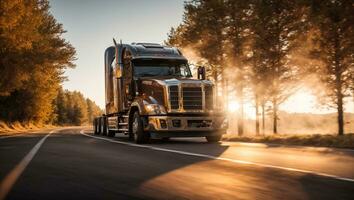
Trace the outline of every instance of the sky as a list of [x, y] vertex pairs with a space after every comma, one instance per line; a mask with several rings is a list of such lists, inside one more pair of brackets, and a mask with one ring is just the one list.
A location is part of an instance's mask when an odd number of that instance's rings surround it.
[[[185, 0], [105, 0], [101, 1], [97, 0], [50, 0], [51, 11], [58, 22], [63, 24], [64, 28], [67, 32], [62, 36], [76, 48], [77, 53], [76, 68], [67, 70], [65, 74], [69, 79], [63, 85], [65, 89], [80, 91], [87, 97], [93, 100], [102, 108], [104, 108], [104, 50], [109, 46], [113, 45], [112, 38], [114, 37], [118, 42], [121, 38], [123, 43], [144, 42], [163, 43], [167, 38], [167, 34], [171, 27], [176, 27], [182, 22], [184, 9], [183, 6]], [[279, 109], [291, 112], [301, 112], [324, 113], [335, 112], [335, 109], [318, 108], [316, 98], [311, 93], [308, 88], [304, 88], [281, 105]], [[346, 99], [346, 111], [353, 112], [354, 106], [352, 99]], [[246, 108], [250, 113], [254, 113], [254, 107], [251, 101]], [[231, 107], [236, 108], [235, 102], [231, 102]]]
[[123, 1], [115, 0], [50, 0], [51, 12], [58, 22], [63, 24], [64, 28], [68, 32], [63, 35], [76, 49], [76, 68], [67, 70], [65, 74], [69, 80], [63, 84], [65, 89], [80, 91], [87, 97], [93, 100], [102, 108], [104, 108], [104, 50], [109, 46], [113, 45], [112, 38], [114, 37], [118, 42], [121, 38], [123, 43], [144, 42], [163, 43], [167, 38], [167, 34], [171, 27], [177, 27], [182, 21], [184, 0], [127, 0]]

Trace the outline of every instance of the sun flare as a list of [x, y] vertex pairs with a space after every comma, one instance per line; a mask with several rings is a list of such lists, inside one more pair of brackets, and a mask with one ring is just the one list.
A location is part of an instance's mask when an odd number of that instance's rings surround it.
[[[290, 113], [312, 113], [321, 114], [328, 113], [334, 111], [325, 107], [315, 106], [319, 104], [318, 103], [315, 95], [311, 93], [310, 89], [305, 88], [298, 91], [291, 96], [279, 106], [279, 110], [284, 111]], [[241, 112], [241, 107], [239, 103], [236, 99], [238, 98], [233, 95], [229, 95], [228, 103], [225, 109], [231, 115], [236, 115]], [[245, 118], [251, 119], [255, 119], [256, 117], [254, 102], [250, 101], [245, 101], [243, 105], [243, 114]], [[265, 109], [268, 109], [271, 104], [267, 104]], [[350, 105], [349, 108], [352, 109], [352, 105]], [[261, 110], [259, 110], [260, 115]]]
[[238, 103], [239, 102], [234, 101], [230, 101], [228, 105], [228, 112], [236, 112], [239, 108], [240, 107]]
[[[243, 113], [245, 118], [255, 119], [255, 109], [252, 104], [245, 103], [243, 107]], [[234, 100], [230, 100], [227, 107], [227, 112], [230, 114], [236, 114], [240, 112], [240, 104], [236, 101]]]

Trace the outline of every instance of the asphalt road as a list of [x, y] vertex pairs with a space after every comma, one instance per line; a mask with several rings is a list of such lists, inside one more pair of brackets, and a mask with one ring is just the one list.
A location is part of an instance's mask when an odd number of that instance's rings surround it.
[[231, 142], [224, 142], [216, 144], [207, 144], [204, 139], [175, 139], [168, 142], [154, 141], [150, 144], [144, 145], [136, 145], [128, 141], [127, 137], [118, 135], [113, 138], [92, 135], [92, 131], [87, 128], [78, 127], [60, 129], [35, 133], [6, 137], [0, 135], [0, 199], [180, 199], [354, 199], [354, 151], [324, 148], [288, 147], [273, 145], [239, 143]]

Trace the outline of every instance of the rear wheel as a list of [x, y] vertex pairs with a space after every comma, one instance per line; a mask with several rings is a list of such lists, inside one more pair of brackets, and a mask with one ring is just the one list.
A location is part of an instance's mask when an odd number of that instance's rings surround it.
[[138, 144], [146, 143], [148, 142], [150, 138], [148, 133], [144, 132], [143, 127], [143, 123], [138, 112], [136, 111], [133, 116], [132, 125], [131, 123], [131, 128], [132, 136], [134, 137], [134, 141]]
[[106, 117], [102, 117], [101, 120], [102, 120], [101, 125], [102, 123], [102, 135], [107, 136], [107, 131], [108, 133], [107, 129], [108, 130], [107, 126], [107, 122]]
[[101, 128], [102, 127], [101, 124], [101, 118], [97, 118], [96, 120], [97, 124], [96, 122], [97, 128], [97, 135], [100, 135], [102, 133]]
[[206, 136], [206, 138], [207, 142], [212, 143], [216, 143], [220, 141], [222, 136], [223, 135], [215, 135], [213, 136]]
[[96, 136], [98, 134], [97, 127], [97, 122], [96, 117], [93, 121], [93, 131]]
[[108, 130], [108, 132], [107, 136], [110, 137], [114, 137], [115, 135], [115, 131], [111, 130]]

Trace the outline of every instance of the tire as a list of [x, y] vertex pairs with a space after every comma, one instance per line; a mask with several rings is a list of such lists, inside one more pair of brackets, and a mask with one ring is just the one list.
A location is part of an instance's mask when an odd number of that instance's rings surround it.
[[108, 128], [108, 132], [107, 136], [110, 137], [114, 137], [115, 136], [115, 132], [113, 130], [109, 130]]
[[101, 117], [100, 117], [96, 119], [97, 123], [97, 135], [99, 135], [103, 132], [101, 130], [102, 128], [101, 121]]
[[149, 142], [150, 137], [149, 133], [145, 132], [144, 133], [143, 127], [143, 123], [138, 112], [136, 111], [133, 116], [133, 118], [131, 122], [131, 129], [132, 135], [134, 138], [135, 143], [140, 144], [146, 143]]
[[129, 132], [128, 137], [129, 135], [129, 141], [134, 141], [134, 132], [133, 134], [131, 124], [130, 122], [129, 128]]
[[101, 118], [102, 122], [102, 134], [103, 136], [107, 136], [108, 129], [107, 126], [107, 122], [106, 117], [103, 117]]
[[211, 136], [206, 136], [206, 139], [208, 143], [216, 143], [220, 141], [222, 137], [222, 135], [215, 135]]
[[98, 135], [98, 128], [97, 119], [94, 119], [93, 124], [94, 131], [94, 135]]

